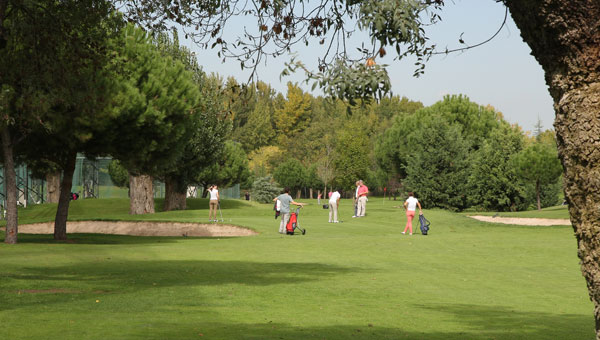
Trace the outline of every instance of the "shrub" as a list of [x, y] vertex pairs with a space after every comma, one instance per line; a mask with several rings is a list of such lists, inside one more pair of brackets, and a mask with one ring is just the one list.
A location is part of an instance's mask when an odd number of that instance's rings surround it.
[[252, 190], [252, 198], [256, 201], [262, 203], [268, 203], [272, 202], [273, 198], [277, 196], [281, 193], [281, 189], [276, 182], [275, 183], [270, 175], [265, 177], [257, 177], [253, 183]]

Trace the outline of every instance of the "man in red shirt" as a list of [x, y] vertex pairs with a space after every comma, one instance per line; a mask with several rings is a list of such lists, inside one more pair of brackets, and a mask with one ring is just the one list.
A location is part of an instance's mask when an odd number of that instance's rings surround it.
[[358, 202], [357, 217], [364, 217], [365, 215], [366, 208], [367, 196], [369, 192], [368, 187], [364, 184], [362, 180], [360, 180], [359, 183], [358, 194], [357, 192], [358, 198]]

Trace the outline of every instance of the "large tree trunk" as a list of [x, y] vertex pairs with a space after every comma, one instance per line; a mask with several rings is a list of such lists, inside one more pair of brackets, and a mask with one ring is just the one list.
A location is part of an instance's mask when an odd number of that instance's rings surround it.
[[16, 175], [13, 154], [13, 146], [8, 127], [4, 127], [1, 132], [1, 136], [4, 162], [4, 178], [6, 189], [6, 204], [5, 208], [7, 213], [6, 217], [7, 221], [5, 239], [5, 243], [10, 244], [16, 244], [18, 236], [18, 220], [17, 197]]
[[187, 187], [182, 184], [178, 179], [170, 176], [165, 177], [165, 192], [164, 211], [179, 210], [186, 210], [186, 201]]
[[144, 175], [135, 176], [130, 174], [130, 214], [135, 215], [140, 214], [155, 213], [154, 203], [153, 184], [152, 176]]
[[71, 195], [72, 181], [76, 163], [76, 153], [72, 153], [63, 168], [63, 177], [60, 186], [60, 193], [54, 227], [54, 240], [67, 240], [67, 222], [69, 205], [71, 200]]
[[61, 172], [55, 172], [46, 175], [47, 191], [47, 203], [58, 203], [60, 195], [60, 178]]
[[565, 197], [569, 205], [569, 211], [578, 246], [578, 255], [580, 259], [582, 272], [586, 280], [590, 298], [593, 302], [596, 324], [596, 339], [600, 340], [600, 20], [600, 0], [507, 0], [506, 3], [524, 39], [532, 49], [532, 54], [543, 67], [554, 104], [556, 116], [555, 124], [559, 153], [564, 169]]

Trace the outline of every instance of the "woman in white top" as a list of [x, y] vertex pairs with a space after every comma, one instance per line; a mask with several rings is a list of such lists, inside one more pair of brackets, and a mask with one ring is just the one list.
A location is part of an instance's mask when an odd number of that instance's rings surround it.
[[410, 234], [411, 236], [412, 234], [412, 221], [415, 215], [416, 208], [418, 205], [419, 210], [419, 214], [422, 214], [422, 211], [421, 206], [419, 202], [414, 196], [413, 192], [409, 192], [408, 195], [409, 195], [408, 199], [404, 202], [404, 207], [406, 210], [407, 221], [406, 226], [402, 234], [405, 234], [408, 229]]
[[[217, 187], [217, 185], [213, 185], [215, 186], [211, 186], [208, 190], [210, 195], [209, 206], [209, 221], [212, 222], [212, 221], [217, 222], [217, 212], [218, 204], [220, 199], [219, 194]], [[214, 215], [214, 220], [213, 218]]]

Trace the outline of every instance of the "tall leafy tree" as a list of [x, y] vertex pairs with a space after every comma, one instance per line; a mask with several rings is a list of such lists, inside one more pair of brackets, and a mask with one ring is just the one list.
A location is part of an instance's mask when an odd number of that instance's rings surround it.
[[[247, 156], [240, 143], [227, 140], [224, 144], [224, 149], [218, 156], [215, 162], [207, 166], [203, 167], [201, 171], [196, 175], [194, 183], [200, 184], [205, 188], [212, 184], [215, 184], [222, 187], [228, 187], [236, 184], [240, 184], [246, 182], [250, 175]], [[206, 190], [203, 195], [206, 195]]]
[[307, 168], [305, 185], [309, 190], [309, 194], [308, 198], [314, 198], [314, 190], [322, 188], [324, 184], [320, 178], [318, 170], [319, 170], [318, 165], [319, 164], [312, 164]]
[[555, 183], [562, 173], [562, 168], [556, 150], [553, 146], [541, 143], [536, 143], [526, 148], [513, 157], [513, 164], [518, 176], [527, 181], [534, 183], [535, 187], [537, 205], [537, 209], [541, 211], [541, 202], [540, 195], [542, 187], [551, 183]]
[[316, 164], [316, 173], [318, 177], [323, 184], [323, 193], [328, 193], [327, 188], [330, 187], [335, 178], [335, 162], [336, 158], [335, 150], [331, 136], [326, 136], [324, 142], [324, 146], [321, 153], [319, 158]]
[[522, 149], [524, 142], [522, 132], [518, 129], [507, 124], [503, 124], [500, 128], [493, 130], [490, 135], [483, 143], [480, 149], [474, 153], [470, 168], [470, 174], [468, 178], [468, 199], [469, 205], [487, 210], [502, 211], [521, 209], [528, 204], [526, 200], [526, 188], [517, 176], [516, 171], [511, 161], [512, 157]]
[[259, 81], [256, 86], [257, 87], [256, 96], [256, 101], [253, 106], [253, 110], [248, 115], [246, 124], [238, 130], [236, 138], [244, 147], [247, 152], [250, 152], [264, 146], [270, 145], [274, 140], [276, 133], [273, 123], [274, 106], [273, 99], [276, 93], [270, 86]]
[[491, 107], [478, 104], [470, 101], [468, 97], [464, 95], [446, 95], [442, 100], [437, 102], [433, 105], [418, 111], [420, 116], [438, 115], [448, 122], [460, 124], [462, 137], [471, 144], [474, 149], [478, 149], [491, 132], [493, 130], [498, 127], [498, 123], [502, 118], [500, 114]]
[[334, 166], [335, 168], [335, 184], [344, 190], [348, 190], [354, 186], [356, 180], [362, 179], [366, 179], [370, 164], [370, 147], [369, 138], [363, 130], [361, 125], [353, 122], [346, 125], [343, 130], [338, 133], [336, 137]]
[[104, 66], [109, 60], [107, 45], [110, 37], [116, 30], [119, 17], [111, 14], [113, 7], [109, 1], [94, 0], [68, 1], [0, 1], [0, 87], [4, 91], [0, 99], [4, 110], [1, 132], [6, 175], [8, 219], [6, 243], [16, 243], [16, 186], [14, 170], [15, 148], [19, 147], [22, 154], [31, 154], [31, 147], [37, 139], [43, 141], [37, 144], [36, 157], [48, 159], [63, 170], [58, 209], [56, 213], [54, 239], [66, 240], [66, 223], [75, 158], [78, 151], [99, 152], [95, 144], [91, 142], [96, 136], [96, 128], [107, 117], [105, 109], [113, 83], [106, 74]]
[[265, 177], [268, 175], [272, 174], [273, 171], [284, 158], [284, 152], [277, 146], [265, 146], [251, 152], [248, 156], [249, 160], [249, 166], [254, 175], [260, 177]]
[[111, 143], [113, 156], [121, 161], [130, 173], [130, 214], [154, 213], [153, 188], [153, 176], [159, 176], [175, 169], [177, 162], [181, 157], [193, 131], [190, 126], [198, 127], [192, 121], [200, 108], [201, 95], [193, 74], [178, 60], [162, 55], [145, 32], [130, 25], [122, 31], [122, 38], [116, 41], [116, 50], [121, 71], [118, 77], [121, 87], [119, 94], [114, 100], [114, 110], [119, 113], [115, 118], [113, 129], [115, 138]]
[[185, 210], [187, 191], [188, 186], [196, 183], [196, 178], [205, 168], [214, 164], [222, 154], [226, 135], [230, 132], [231, 124], [222, 95], [221, 81], [216, 77], [207, 77], [199, 65], [195, 54], [185, 47], [179, 45], [177, 32], [174, 32], [173, 37], [169, 38], [166, 34], [157, 34], [154, 38], [154, 43], [165, 58], [171, 58], [182, 63], [192, 77], [193, 81], [201, 93], [193, 110], [189, 114], [189, 121], [187, 139], [182, 141], [184, 145], [181, 156], [176, 160], [173, 166], [158, 176], [165, 181], [165, 200], [163, 208], [165, 211], [174, 210]]
[[293, 152], [293, 140], [299, 133], [304, 131], [309, 126], [311, 119], [311, 105], [312, 101], [310, 95], [306, 93], [296, 84], [288, 83], [286, 99], [282, 106], [275, 109], [274, 116], [274, 120], [278, 135], [278, 143], [284, 150]]
[[460, 125], [449, 123], [439, 116], [431, 116], [420, 125], [419, 130], [413, 132], [414, 136], [410, 146], [414, 152], [407, 158], [405, 186], [408, 191], [415, 192], [426, 207], [440, 207], [453, 210], [461, 210], [467, 207], [467, 191], [466, 181], [469, 171], [469, 143], [462, 137]]
[[300, 196], [301, 188], [306, 184], [307, 180], [307, 171], [300, 161], [294, 158], [289, 158], [288, 160], [282, 163], [274, 170], [273, 177], [279, 184], [283, 186], [297, 191], [297, 198], [301, 197]]

